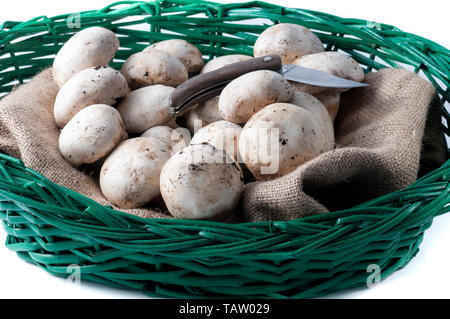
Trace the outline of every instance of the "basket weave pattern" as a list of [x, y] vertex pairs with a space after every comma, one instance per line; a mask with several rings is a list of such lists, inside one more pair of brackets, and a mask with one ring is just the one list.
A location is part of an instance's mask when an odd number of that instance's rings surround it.
[[[25, 260], [34, 263], [54, 275], [66, 277], [71, 274], [71, 265], [79, 265], [82, 279], [122, 288], [139, 290], [149, 295], [176, 297], [250, 297], [291, 298], [314, 297], [349, 288], [366, 285], [369, 264], [380, 265], [382, 278], [405, 266], [418, 251], [425, 230], [431, 225], [433, 218], [450, 210], [449, 182], [450, 161], [437, 170], [422, 178], [406, 189], [378, 198], [348, 210], [307, 217], [291, 221], [273, 221], [232, 225], [205, 221], [145, 219], [115, 211], [51, 182], [41, 175], [27, 168], [15, 158], [0, 153], [0, 218], [8, 235], [6, 246]], [[406, 33], [392, 26], [355, 19], [345, 19], [313, 11], [285, 8], [261, 2], [232, 4], [180, 0], [155, 2], [129, 1], [113, 4], [103, 9], [74, 15], [67, 14], [51, 18], [39, 17], [24, 23], [7, 21], [1, 25], [0, 38], [0, 93], [5, 94], [51, 64], [55, 54], [77, 29], [72, 26], [80, 23], [81, 28], [101, 26], [114, 30], [122, 44], [111, 66], [118, 68], [128, 56], [156, 41], [180, 37], [196, 45], [210, 59], [216, 56], [236, 53], [252, 55], [252, 46], [259, 33], [274, 23], [296, 23], [312, 29], [326, 45], [326, 50], [340, 50], [349, 54], [363, 66], [367, 72], [387, 67], [406, 67], [424, 75], [435, 85], [444, 103], [450, 102], [450, 54], [448, 49], [421, 37]], [[450, 114], [443, 108], [443, 135], [449, 135], [447, 124]]]

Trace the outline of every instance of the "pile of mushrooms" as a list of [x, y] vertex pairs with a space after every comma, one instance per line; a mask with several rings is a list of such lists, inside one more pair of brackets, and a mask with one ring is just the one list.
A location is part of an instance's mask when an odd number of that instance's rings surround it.
[[[197, 47], [183, 40], [175, 39], [158, 42], [129, 57], [118, 71], [109, 66], [120, 45], [119, 40], [113, 32], [101, 27], [91, 27], [78, 32], [61, 49], [54, 60], [53, 76], [60, 89], [55, 100], [54, 111], [55, 123], [61, 129], [59, 148], [63, 158], [76, 167], [97, 162], [101, 166], [99, 182], [103, 194], [114, 206], [124, 209], [143, 207], [162, 198], [166, 209], [174, 218], [220, 220], [228, 218], [236, 209], [246, 182], [253, 180], [269, 180], [291, 173], [303, 164], [334, 148], [334, 135], [333, 122], [338, 112], [341, 90], [322, 88], [288, 81], [276, 72], [264, 70], [247, 73], [231, 81], [218, 96], [198, 105], [180, 119], [172, 118], [169, 111], [169, 97], [173, 90], [193, 76], [213, 71], [233, 63], [249, 60], [251, 56], [236, 54], [218, 57], [205, 64], [201, 53]], [[283, 62], [320, 70], [354, 81], [364, 81], [364, 74], [361, 68], [351, 57], [339, 52], [326, 52], [320, 39], [308, 29], [294, 24], [277, 24], [265, 30], [255, 42], [254, 57], [278, 53]], [[243, 169], [253, 175], [244, 178]]]

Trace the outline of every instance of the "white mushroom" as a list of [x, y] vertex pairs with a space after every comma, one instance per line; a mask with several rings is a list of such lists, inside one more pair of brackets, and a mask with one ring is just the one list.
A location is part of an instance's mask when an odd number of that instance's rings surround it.
[[238, 54], [234, 54], [232, 55], [227, 55], [218, 57], [211, 60], [205, 64], [200, 73], [205, 73], [213, 71], [231, 64], [248, 60], [253, 58], [251, 56]]
[[161, 125], [163, 126], [167, 126], [173, 129], [175, 129], [180, 128], [180, 124], [179, 126], [177, 122], [178, 117], [171, 117], [171, 119], [163, 124]]
[[191, 145], [198, 144], [207, 143], [219, 149], [225, 150], [229, 154], [234, 157], [235, 160], [238, 160], [238, 156], [239, 138], [242, 130], [241, 126], [231, 122], [222, 120], [220, 121], [214, 122], [198, 130], [193, 137], [191, 141]]
[[169, 96], [174, 89], [175, 88], [163, 85], [152, 85], [131, 92], [119, 103], [118, 108], [123, 120], [128, 133], [142, 133], [152, 127], [162, 125], [171, 120], [171, 116], [169, 110]]
[[85, 69], [78, 73], [67, 81], [60, 89], [56, 97], [54, 107], [54, 115], [56, 123], [61, 128], [65, 126], [74, 115], [85, 107], [94, 104], [103, 104], [112, 105], [116, 103], [116, 99], [123, 97], [130, 91], [128, 87], [127, 82], [123, 76], [118, 71], [106, 66]]
[[164, 51], [156, 50], [148, 50], [150, 51], [136, 53], [126, 60], [121, 69], [121, 72], [127, 80], [130, 88], [135, 89], [149, 85], [160, 84], [176, 87], [184, 82], [188, 79], [188, 73], [186, 67], [174, 56]]
[[[222, 120], [222, 117], [219, 111], [218, 105], [219, 101], [219, 96], [216, 96], [202, 103], [192, 110], [186, 114], [186, 125], [193, 134], [202, 127], [214, 122]], [[200, 73], [205, 73], [213, 71], [231, 64], [248, 60], [253, 58], [251, 56], [238, 54], [234, 54], [232, 55], [227, 55], [218, 57], [211, 60], [204, 66]]]
[[171, 145], [172, 149], [172, 154], [176, 153], [185, 147], [190, 143], [191, 139], [191, 135], [188, 129], [184, 128], [178, 128], [174, 129], [170, 127], [166, 126], [155, 126], [144, 132], [140, 137], [154, 137], [159, 139]]
[[239, 152], [245, 164], [255, 177], [261, 180], [268, 180], [285, 175], [295, 170], [298, 166], [331, 149], [330, 137], [323, 136], [327, 131], [316, 115], [307, 109], [293, 104], [283, 103], [276, 103], [267, 106], [252, 117], [243, 128], [239, 141]]
[[170, 213], [176, 218], [183, 219], [206, 219], [223, 220], [231, 214], [236, 206], [243, 191], [243, 177], [241, 168], [227, 153], [208, 144], [190, 145], [176, 154], [165, 164], [161, 172], [160, 187], [162, 196]]
[[134, 208], [141, 207], [159, 196], [160, 192], [159, 187], [160, 173], [164, 164], [170, 157], [171, 149], [170, 145], [154, 137], [140, 137], [127, 140], [121, 143], [106, 159], [101, 169], [100, 176], [100, 185], [103, 195], [112, 203], [120, 208]]
[[318, 37], [308, 29], [299, 25], [287, 23], [281, 23], [270, 27], [260, 34], [254, 45], [254, 56], [257, 57], [273, 54], [277, 54], [281, 57], [283, 64], [290, 63], [301, 56], [324, 51], [324, 46]]
[[195, 74], [199, 73], [202, 68], [204, 64], [202, 55], [198, 48], [190, 43], [184, 40], [178, 39], [170, 39], [172, 40], [167, 40], [156, 43], [146, 48], [144, 51], [145, 52], [152, 50], [157, 50], [164, 51], [172, 55], [181, 61], [185, 66], [189, 74]]
[[126, 137], [126, 132], [120, 115], [117, 110], [110, 106], [101, 104], [97, 104], [86, 107], [76, 114], [62, 130], [59, 139], [59, 148], [62, 155], [68, 162], [75, 166], [83, 164], [89, 164], [97, 161], [105, 156], [113, 150], [120, 141]]
[[[362, 82], [365, 78], [364, 73], [360, 65], [353, 59], [349, 56], [340, 52], [324, 52], [307, 55], [293, 61], [292, 64], [304, 67], [318, 70], [326, 72], [342, 78], [359, 82]], [[329, 88], [304, 84], [296, 82], [291, 82], [297, 89], [315, 95], [325, 93], [337, 93], [346, 91], [349, 89], [343, 89]]]
[[325, 139], [324, 144], [325, 145], [324, 149], [328, 150], [334, 148], [335, 141], [333, 121], [331, 118], [327, 109], [317, 98], [307, 93], [295, 90], [294, 95], [292, 99], [289, 103], [299, 106], [309, 111], [317, 120], [320, 125], [320, 128]]
[[194, 133], [202, 127], [212, 123], [218, 121], [222, 120], [222, 117], [219, 111], [219, 96], [216, 96], [200, 104], [196, 107], [187, 113], [185, 117], [186, 119], [186, 125], [189, 130]]
[[102, 27], [91, 27], [80, 31], [70, 38], [63, 46], [57, 54], [53, 63], [53, 76], [56, 83], [61, 87], [66, 81], [79, 72], [87, 68], [94, 67], [100, 65], [108, 65], [113, 58], [120, 44], [116, 35], [111, 31]]
[[277, 72], [265, 70], [261, 70], [248, 73], [236, 78], [227, 85], [222, 92], [219, 99], [219, 110], [223, 119], [236, 123], [244, 123], [249, 120], [252, 116], [267, 105], [277, 102], [287, 102], [293, 97], [294, 91], [293, 87]]

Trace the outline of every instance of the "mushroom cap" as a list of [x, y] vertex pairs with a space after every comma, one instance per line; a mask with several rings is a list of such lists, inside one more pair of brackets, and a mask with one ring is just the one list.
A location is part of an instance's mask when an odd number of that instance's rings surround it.
[[140, 134], [152, 127], [162, 125], [171, 120], [171, 117], [169, 109], [169, 97], [175, 88], [172, 87], [158, 84], [141, 88], [133, 91], [126, 95], [119, 104], [117, 108], [123, 119], [127, 132]]
[[102, 104], [111, 105], [115, 104], [117, 99], [126, 95], [130, 90], [124, 77], [116, 70], [107, 66], [99, 66], [92, 68], [84, 69], [68, 80], [60, 89], [56, 97], [54, 105], [54, 115], [56, 123], [60, 128], [64, 127], [74, 115], [87, 106], [95, 104]]
[[191, 141], [191, 144], [198, 144], [207, 143], [219, 149], [225, 150], [229, 154], [235, 159], [237, 160], [238, 158], [239, 137], [242, 130], [241, 126], [231, 122], [223, 120], [214, 122], [198, 130], [194, 135]]
[[155, 126], [144, 132], [140, 137], [154, 137], [159, 139], [171, 145], [172, 149], [172, 154], [174, 154], [180, 150], [186, 147], [190, 143], [191, 139], [191, 135], [188, 129], [184, 128], [178, 128], [174, 129], [170, 127], [166, 126]]
[[247, 122], [242, 131], [239, 142], [239, 149], [240, 155], [246, 165], [255, 177], [261, 180], [268, 180], [288, 174], [304, 163], [310, 160], [324, 152], [329, 150], [329, 141], [324, 135], [325, 131], [317, 117], [310, 111], [302, 107], [296, 105], [285, 103], [275, 103], [265, 107], [264, 109], [257, 113]]
[[293, 87], [277, 72], [266, 70], [261, 70], [245, 74], [231, 81], [223, 90], [219, 98], [219, 110], [223, 119], [238, 124], [247, 122], [253, 115], [269, 104], [279, 102], [288, 102], [292, 97], [294, 93]]
[[313, 114], [318, 121], [321, 129], [325, 138], [326, 149], [332, 149], [335, 143], [335, 139], [333, 121], [330, 116], [328, 112], [326, 107], [315, 97], [307, 93], [295, 90], [294, 95], [292, 99], [289, 103], [299, 106], [307, 110]]
[[150, 85], [161, 84], [175, 87], [185, 82], [188, 78], [188, 73], [186, 68], [183, 63], [174, 56], [164, 51], [156, 50], [149, 50], [147, 51], [134, 54], [127, 59], [121, 68], [121, 72], [127, 80], [130, 88], [135, 89]]
[[280, 23], [270, 27], [260, 34], [254, 45], [254, 56], [257, 57], [272, 54], [276, 54], [281, 57], [283, 64], [290, 63], [301, 56], [324, 51], [324, 47], [323, 44], [317, 36], [307, 28], [296, 24], [284, 23]]
[[218, 104], [219, 102], [219, 96], [216, 96], [206, 101], [201, 103], [196, 107], [187, 113], [185, 117], [186, 119], [186, 125], [189, 130], [194, 134], [196, 131], [202, 127], [212, 123], [218, 121], [222, 120], [222, 117], [220, 113]]
[[[292, 64], [304, 67], [318, 70], [329, 73], [342, 78], [359, 82], [364, 81], [365, 75], [360, 65], [352, 58], [348, 55], [340, 52], [323, 52], [319, 53], [313, 54], [303, 56], [293, 61]], [[299, 90], [315, 95], [315, 94], [328, 93], [337, 93], [347, 91], [350, 89], [343, 89], [329, 88], [305, 84], [291, 81], [291, 83]]]
[[320, 94], [316, 95], [316, 97], [326, 108], [332, 121], [334, 122], [338, 112], [340, 104], [340, 100], [341, 94], [339, 93], [322, 93], [324, 94]]
[[55, 57], [53, 64], [53, 76], [56, 83], [60, 87], [73, 76], [84, 69], [101, 65], [108, 65], [113, 58], [120, 45], [119, 40], [115, 34], [108, 29], [101, 27], [90, 27], [80, 31], [73, 36], [64, 44]]
[[157, 50], [164, 51], [174, 56], [182, 62], [185, 66], [189, 74], [194, 74], [199, 73], [202, 68], [204, 64], [202, 55], [198, 48], [192, 44], [184, 40], [180, 39], [171, 39], [155, 43], [146, 48], [143, 52], [147, 52], [151, 50]]

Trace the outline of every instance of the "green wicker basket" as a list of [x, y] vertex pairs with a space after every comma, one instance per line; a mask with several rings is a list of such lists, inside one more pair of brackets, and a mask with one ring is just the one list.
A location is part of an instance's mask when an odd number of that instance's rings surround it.
[[[450, 210], [450, 161], [405, 189], [370, 201], [351, 209], [287, 221], [273, 221], [230, 225], [216, 222], [183, 220], [144, 219], [118, 212], [53, 183], [23, 165], [20, 160], [0, 153], [0, 217], [8, 235], [6, 246], [25, 260], [34, 263], [54, 275], [68, 277], [73, 264], [80, 265], [81, 279], [144, 292], [149, 295], [176, 297], [243, 297], [298, 298], [319, 296], [349, 288], [366, 285], [369, 264], [379, 264], [382, 279], [405, 265], [417, 254], [425, 230], [431, 225], [433, 218]], [[7, 21], [0, 26], [0, 92], [6, 95], [15, 85], [23, 83], [52, 63], [53, 56], [77, 29], [72, 28], [78, 21], [82, 27], [101, 26], [111, 29], [120, 37], [121, 47], [112, 65], [117, 68], [132, 53], [142, 50], [150, 43], [170, 38], [183, 38], [198, 46], [208, 58], [233, 53], [252, 54], [252, 46], [259, 33], [274, 23], [297, 23], [312, 29], [326, 45], [327, 50], [340, 50], [349, 54], [363, 66], [367, 72], [387, 67], [405, 67], [425, 75], [435, 86], [446, 104], [450, 99], [449, 50], [424, 38], [404, 32], [392, 26], [355, 19], [345, 19], [314, 11], [286, 8], [257, 1], [237, 4], [219, 4], [211, 2], [179, 0], [150, 2], [136, 1], [122, 1], [97, 11], [84, 12], [75, 16], [67, 14], [51, 18], [41, 16], [27, 22]], [[449, 135], [447, 125], [450, 115], [443, 109], [443, 135]]]

